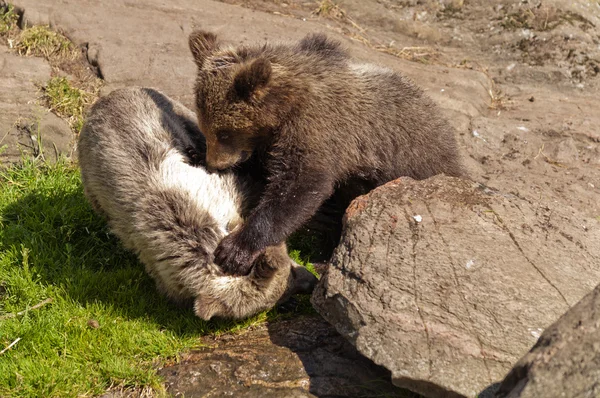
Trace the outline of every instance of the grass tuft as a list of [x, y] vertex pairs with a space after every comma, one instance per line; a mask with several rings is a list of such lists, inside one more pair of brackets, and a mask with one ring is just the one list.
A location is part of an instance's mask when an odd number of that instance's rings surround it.
[[313, 12], [313, 14], [318, 16], [327, 17], [334, 19], [338, 19], [342, 20], [346, 18], [346, 13], [338, 4], [331, 0], [321, 0], [318, 4], [317, 8]]
[[47, 26], [34, 26], [24, 30], [19, 37], [16, 49], [20, 55], [29, 56], [36, 56], [43, 57], [47, 59], [74, 59], [78, 53], [72, 43], [63, 35], [57, 32], [53, 31]]
[[81, 130], [84, 120], [84, 113], [86, 108], [94, 99], [95, 95], [86, 91], [76, 87], [65, 77], [54, 77], [47, 82], [44, 91], [44, 95], [51, 110], [61, 117], [66, 118], [69, 122], [73, 130], [77, 133]]
[[[83, 193], [79, 170], [63, 158], [53, 165], [26, 159], [22, 163], [0, 171], [0, 351], [18, 339], [18, 343], [0, 355], [0, 397], [81, 396], [100, 395], [108, 389], [151, 391], [158, 396], [165, 393], [155, 368], [175, 361], [184, 350], [200, 346], [199, 336], [237, 331], [258, 323], [290, 315], [274, 309], [241, 322], [225, 321], [206, 322], [194, 316], [190, 308], [178, 308], [158, 294], [153, 282], [133, 254], [123, 249], [116, 238], [109, 233], [104, 220], [94, 214]], [[293, 314], [312, 311], [307, 296], [299, 300]]]
[[53, 75], [69, 76], [69, 80], [64, 77], [54, 77], [49, 81], [44, 89], [46, 103], [57, 115], [67, 119], [72, 129], [77, 133], [81, 130], [85, 110], [96, 98], [102, 82], [90, 67], [82, 51], [65, 36], [47, 26], [35, 26], [20, 30], [17, 24], [19, 18], [12, 5], [0, 6], [0, 38], [6, 41], [10, 48], [22, 56], [35, 56], [45, 58], [53, 68]]
[[14, 9], [13, 5], [5, 5], [0, 7], [0, 37], [6, 35], [17, 28], [18, 16]]

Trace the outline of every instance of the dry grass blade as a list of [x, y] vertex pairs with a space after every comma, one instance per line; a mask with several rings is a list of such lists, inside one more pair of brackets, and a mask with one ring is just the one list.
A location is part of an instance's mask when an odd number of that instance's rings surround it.
[[23, 315], [32, 310], [35, 310], [53, 302], [53, 298], [47, 298], [41, 302], [25, 310], [15, 313], [10, 313], [2, 316], [0, 319], [7, 319], [12, 318]]
[[379, 51], [387, 53], [395, 56], [401, 58], [414, 62], [420, 62], [418, 63], [428, 64], [438, 60], [440, 56], [440, 52], [435, 49], [431, 47], [404, 47], [400, 49], [395, 48], [391, 46], [385, 46], [382, 45], [374, 47], [374, 48]]
[[567, 167], [565, 165], [557, 161], [552, 159], [544, 152], [545, 144], [541, 144], [543, 145], [539, 148], [538, 153], [534, 158], [535, 161], [540, 155], [541, 155], [546, 163], [559, 167], [563, 168]]
[[4, 354], [4, 353], [10, 349], [15, 345], [21, 340], [21, 338], [17, 338], [10, 344], [7, 347], [0, 351], [0, 355]]
[[481, 72], [486, 76], [488, 83], [486, 90], [490, 98], [490, 102], [488, 105], [489, 110], [497, 110], [499, 111], [509, 109], [511, 101], [498, 87], [496, 83], [490, 74], [488, 68], [481, 65], [477, 62], [470, 62], [465, 60], [460, 65], [452, 65], [452, 67], [472, 69]]

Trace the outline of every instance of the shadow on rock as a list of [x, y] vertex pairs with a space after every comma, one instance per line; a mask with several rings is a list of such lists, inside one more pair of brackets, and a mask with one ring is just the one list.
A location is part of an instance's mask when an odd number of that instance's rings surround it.
[[417, 397], [391, 384], [389, 373], [362, 356], [319, 316], [305, 316], [259, 326], [239, 334], [203, 338], [202, 342], [209, 347], [189, 353], [179, 364], [162, 369], [159, 373], [165, 378], [168, 391], [172, 396], [202, 397], [209, 393], [213, 396], [264, 397]]
[[294, 353], [301, 362], [309, 381], [308, 391], [318, 397], [417, 397], [419, 396], [394, 386], [391, 382], [390, 372], [383, 368], [378, 366], [363, 356], [328, 323], [319, 316], [314, 316], [283, 322], [272, 323], [268, 327], [268, 331], [271, 342], [277, 346], [287, 349]]

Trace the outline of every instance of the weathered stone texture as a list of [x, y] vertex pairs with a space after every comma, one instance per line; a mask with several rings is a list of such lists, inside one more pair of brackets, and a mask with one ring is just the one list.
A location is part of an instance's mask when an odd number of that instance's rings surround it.
[[600, 223], [569, 209], [545, 206], [508, 194], [504, 194], [465, 180], [439, 176], [423, 181], [401, 178], [356, 199], [347, 211], [345, 231], [326, 275], [313, 295], [313, 303], [320, 313], [328, 320], [367, 357], [391, 370], [394, 383], [432, 397], [456, 395], [474, 397], [489, 386], [500, 381], [512, 366], [535, 342], [543, 330], [596, 285], [600, 280]]
[[497, 394], [497, 398], [535, 398], [540, 397], [551, 398], [556, 397], [591, 398], [600, 396], [600, 285], [548, 328], [547, 328], [533, 348], [515, 366], [503, 381]]
[[392, 385], [389, 380], [389, 373], [362, 356], [326, 322], [318, 316], [311, 316], [261, 326], [237, 335], [227, 335], [215, 338], [204, 338], [203, 343], [209, 347], [191, 353], [179, 364], [162, 369], [160, 373], [166, 380], [168, 390], [173, 396], [198, 397], [217, 397], [226, 396], [263, 398], [268, 397], [403, 397], [410, 398], [411, 394]]

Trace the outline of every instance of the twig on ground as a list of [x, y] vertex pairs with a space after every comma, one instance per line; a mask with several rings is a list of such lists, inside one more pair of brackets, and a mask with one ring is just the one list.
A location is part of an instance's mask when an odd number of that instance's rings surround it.
[[7, 351], [12, 347], [18, 343], [21, 339], [20, 337], [16, 339], [11, 343], [7, 347], [0, 351], [0, 355], [4, 354]]
[[0, 317], [0, 321], [1, 320], [12, 318], [23, 315], [29, 311], [32, 310], [38, 309], [43, 306], [45, 305], [53, 302], [53, 298], [47, 298], [41, 302], [31, 307], [26, 310], [15, 313], [9, 313], [4, 315]]
[[557, 161], [552, 159], [547, 155], [544, 152], [544, 148], [545, 144], [541, 144], [543, 145], [539, 148], [538, 154], [532, 159], [536, 160], [541, 154], [543, 157], [545, 162], [558, 167], [564, 168], [567, 167], [563, 164]]

